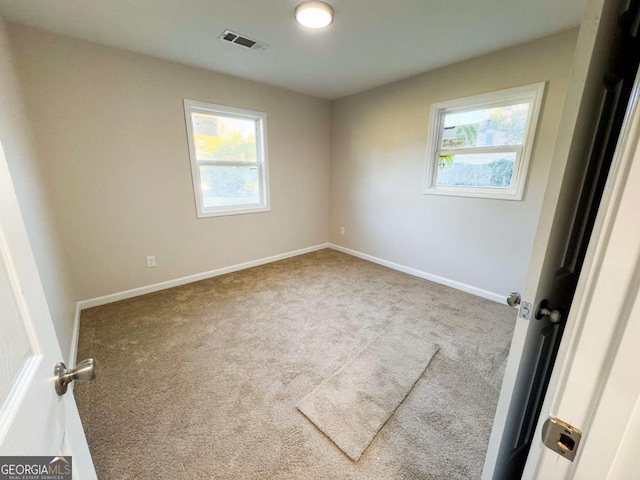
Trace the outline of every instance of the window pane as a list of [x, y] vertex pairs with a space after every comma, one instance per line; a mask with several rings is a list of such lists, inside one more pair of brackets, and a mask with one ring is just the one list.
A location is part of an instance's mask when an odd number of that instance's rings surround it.
[[437, 186], [443, 186], [509, 188], [511, 185], [516, 157], [516, 152], [507, 152], [505, 153], [467, 154], [460, 154], [440, 156], [437, 174]]
[[444, 128], [441, 134], [441, 149], [518, 145], [523, 145], [530, 103], [523, 103], [514, 105], [490, 108], [486, 108], [458, 113], [445, 113]]
[[199, 166], [200, 172], [203, 208], [221, 207], [235, 205], [241, 205], [256, 204], [260, 203], [258, 167], [203, 166]]
[[193, 125], [194, 141], [197, 160], [209, 160], [243, 162], [257, 162], [257, 146], [256, 139], [257, 121], [252, 119], [241, 119], [212, 114], [191, 113]]

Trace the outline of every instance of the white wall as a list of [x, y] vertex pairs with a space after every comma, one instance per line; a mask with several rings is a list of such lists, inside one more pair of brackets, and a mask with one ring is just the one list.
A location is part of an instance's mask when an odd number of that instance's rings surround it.
[[5, 23], [0, 16], [0, 141], [4, 150], [30, 241], [60, 345], [66, 362], [70, 351], [75, 309], [75, 301], [72, 284], [49, 206], [48, 183], [41, 177], [32, 143], [32, 139], [24, 113], [21, 90], [16, 77], [14, 65]]
[[[41, 161], [39, 167], [51, 190], [53, 216], [60, 231], [79, 299], [87, 299], [324, 243], [328, 241], [330, 125], [330, 102], [257, 83], [12, 24], [9, 31], [27, 107]], [[271, 212], [200, 219], [196, 218], [182, 99], [186, 98], [267, 112], [271, 202]], [[145, 255], [156, 255], [158, 267], [150, 270], [145, 267]], [[246, 52], [246, 62], [256, 52]]]
[[[523, 288], [561, 114], [577, 32], [573, 30], [460, 63], [335, 101], [332, 106], [332, 135], [330, 241], [345, 247], [490, 292], [504, 295]], [[548, 81], [523, 201], [514, 201], [423, 195], [423, 179], [430, 107], [432, 103], [541, 81]], [[341, 226], [346, 228], [346, 236], [338, 234]]]

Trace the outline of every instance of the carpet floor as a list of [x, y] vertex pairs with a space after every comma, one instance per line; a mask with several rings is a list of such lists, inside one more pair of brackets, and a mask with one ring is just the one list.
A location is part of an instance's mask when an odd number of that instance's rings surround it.
[[[76, 385], [75, 394], [99, 479], [118, 479], [474, 479], [480, 477], [516, 316], [511, 308], [331, 250], [323, 250], [282, 261], [82, 311], [78, 358], [95, 357], [98, 376], [94, 382]], [[406, 327], [441, 347], [424, 373], [357, 462], [351, 460], [295, 408], [298, 402], [349, 361], [390, 324]]]

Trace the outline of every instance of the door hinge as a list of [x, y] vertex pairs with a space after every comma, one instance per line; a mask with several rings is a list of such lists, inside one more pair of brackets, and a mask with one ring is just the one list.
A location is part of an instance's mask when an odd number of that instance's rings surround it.
[[544, 423], [542, 431], [542, 440], [544, 445], [548, 448], [571, 461], [575, 458], [582, 436], [582, 432], [578, 429], [563, 421], [554, 417], [550, 417]]

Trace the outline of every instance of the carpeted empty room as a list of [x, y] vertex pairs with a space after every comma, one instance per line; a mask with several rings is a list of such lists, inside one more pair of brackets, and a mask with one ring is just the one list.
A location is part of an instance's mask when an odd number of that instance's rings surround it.
[[[78, 358], [96, 357], [98, 378], [94, 382], [76, 386], [75, 393], [99, 479], [175, 478], [278, 479], [467, 479], [480, 478], [515, 320], [514, 310], [506, 306], [415, 277], [329, 249], [82, 311]], [[348, 426], [356, 435], [341, 440], [340, 422]], [[330, 398], [336, 391], [343, 392], [338, 405]], [[375, 386], [379, 378], [392, 385]]]

